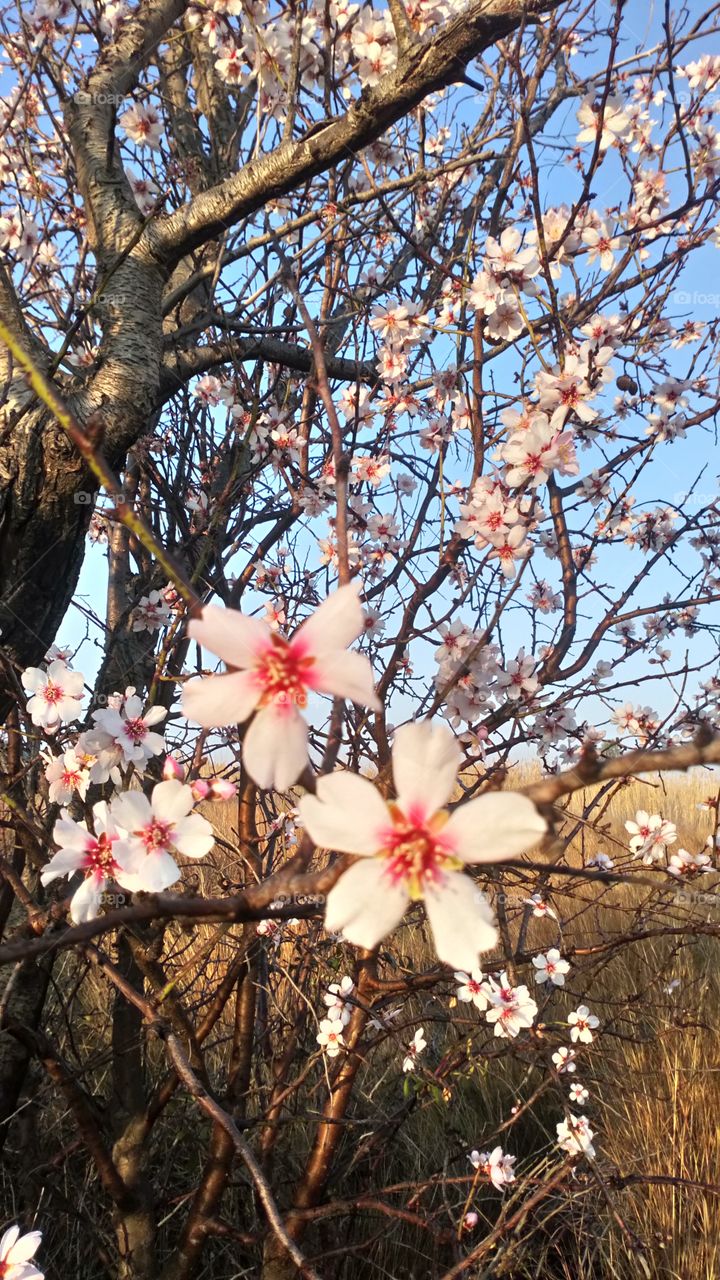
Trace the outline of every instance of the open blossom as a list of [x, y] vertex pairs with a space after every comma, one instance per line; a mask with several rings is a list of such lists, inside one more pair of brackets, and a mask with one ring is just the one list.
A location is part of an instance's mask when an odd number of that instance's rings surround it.
[[0, 1277], [4, 1280], [44, 1280], [44, 1273], [40, 1272], [32, 1261], [42, 1239], [40, 1231], [30, 1231], [21, 1236], [19, 1226], [13, 1225], [6, 1230], [0, 1238]]
[[459, 807], [450, 815], [445, 808], [455, 788], [462, 755], [450, 730], [424, 722], [404, 726], [396, 732], [392, 754], [396, 799], [388, 804], [369, 780], [342, 770], [318, 779], [316, 796], [305, 795], [299, 803], [300, 817], [313, 841], [320, 846], [362, 857], [343, 874], [327, 896], [326, 929], [340, 932], [356, 946], [372, 948], [396, 927], [410, 901], [424, 899], [439, 958], [453, 967], [470, 973], [477, 965], [478, 954], [495, 946], [497, 933], [489, 904], [467, 875], [460, 874], [464, 865], [497, 861], [517, 856], [534, 844], [546, 831], [546, 823], [528, 799], [518, 794], [487, 793]]
[[306, 707], [308, 692], [331, 694], [377, 710], [380, 705], [373, 688], [372, 669], [367, 656], [345, 650], [364, 631], [364, 617], [356, 584], [351, 583], [334, 592], [287, 641], [263, 621], [234, 611], [205, 606], [200, 617], [190, 622], [189, 635], [238, 670], [188, 682], [183, 689], [184, 714], [206, 727], [222, 727], [245, 721], [255, 713], [243, 741], [243, 760], [248, 773], [259, 786], [284, 790], [296, 782], [308, 762], [307, 725], [299, 710]]
[[45, 771], [45, 777], [49, 785], [48, 792], [51, 803], [67, 805], [76, 793], [81, 799], [85, 798], [90, 779], [90, 772], [88, 761], [92, 762], [92, 757], [80, 755], [73, 749], [69, 749], [61, 756], [50, 756]]
[[427, 1046], [423, 1027], [417, 1029], [411, 1042], [407, 1047], [405, 1056], [402, 1066], [403, 1072], [407, 1073], [413, 1070], [419, 1057], [424, 1051]]
[[562, 1046], [552, 1054], [552, 1061], [558, 1073], [573, 1073], [577, 1070], [575, 1061], [576, 1055], [576, 1051], [565, 1046]]
[[579, 1081], [575, 1081], [570, 1085], [569, 1092], [570, 1101], [583, 1105], [589, 1100], [589, 1092]]
[[557, 1142], [561, 1149], [572, 1155], [586, 1155], [592, 1158], [595, 1154], [595, 1150], [592, 1144], [593, 1133], [585, 1116], [571, 1116], [569, 1120], [563, 1120], [557, 1124]]
[[89, 831], [84, 823], [76, 823], [65, 811], [53, 830], [53, 840], [60, 847], [40, 873], [43, 886], [62, 876], [72, 877], [78, 870], [83, 872], [84, 880], [71, 899], [70, 914], [73, 921], [78, 924], [91, 919], [98, 915], [102, 894], [111, 882], [121, 883], [125, 867], [124, 859], [118, 856], [117, 845], [120, 835], [106, 802], [100, 801], [92, 807], [94, 832]]
[[147, 146], [154, 149], [159, 149], [162, 138], [163, 128], [162, 119], [158, 110], [150, 104], [135, 103], [120, 116], [118, 122], [130, 139], [138, 146]]
[[474, 1168], [479, 1170], [487, 1175], [492, 1183], [499, 1191], [503, 1191], [505, 1187], [515, 1181], [516, 1176], [513, 1167], [517, 1158], [504, 1153], [501, 1146], [497, 1146], [490, 1152], [480, 1152], [473, 1150], [468, 1157]]
[[134, 612], [132, 628], [136, 632], [157, 630], [167, 625], [172, 617], [172, 612], [166, 599], [159, 590], [153, 590], [146, 596], [141, 598]]
[[702, 872], [712, 869], [712, 862], [710, 856], [702, 852], [693, 854], [683, 848], [679, 848], [670, 858], [667, 869], [670, 874], [679, 878], [690, 878]]
[[328, 1057], [336, 1057], [344, 1046], [343, 1033], [343, 1020], [330, 1017], [321, 1021], [316, 1039], [318, 1044], [322, 1047]]
[[535, 977], [535, 983], [551, 982], [555, 986], [563, 987], [565, 983], [565, 976], [569, 971], [570, 963], [562, 958], [557, 948], [552, 948], [545, 954], [540, 954], [532, 957], [532, 963], [536, 970]]
[[33, 696], [28, 699], [27, 709], [34, 725], [43, 727], [49, 733], [55, 733], [60, 726], [77, 718], [80, 712], [83, 693], [84, 678], [82, 673], [71, 671], [63, 660], [51, 661], [46, 672], [39, 668], [29, 667], [22, 673], [21, 680], [25, 691]]
[[630, 848], [636, 857], [642, 857], [644, 865], [650, 865], [661, 858], [665, 853], [668, 845], [675, 843], [677, 836], [675, 825], [657, 814], [650, 814], [645, 810], [636, 811], [635, 820], [625, 821], [625, 827], [630, 836]]
[[[112, 707], [93, 713], [96, 734], [100, 745], [118, 751], [123, 762], [144, 765], [146, 761], [164, 750], [165, 744], [162, 736], [152, 731], [152, 727], [166, 718], [167, 712], [165, 708], [153, 706], [143, 715], [143, 701], [134, 693], [134, 689], [128, 689], [126, 697], [123, 701], [121, 710]], [[94, 775], [93, 780], [99, 780]]]
[[550, 917], [557, 920], [557, 915], [550, 905], [543, 899], [541, 895], [536, 893], [529, 898], [523, 900], [525, 904], [533, 907], [532, 916], [538, 918], [543, 918]]
[[471, 1002], [482, 1011], [487, 1010], [489, 999], [483, 973], [478, 969], [474, 969], [471, 974], [457, 971], [454, 976], [459, 985], [456, 995], [458, 1000], [462, 1002]]
[[602, 153], [613, 144], [626, 136], [631, 126], [630, 117], [625, 113], [623, 100], [615, 96], [608, 96], [604, 101], [601, 118], [600, 104], [596, 104], [592, 96], [586, 96], [582, 101], [577, 113], [578, 122], [583, 126], [577, 136], [577, 142], [595, 144], [599, 134], [599, 148]]
[[171, 778], [154, 786], [150, 800], [140, 791], [125, 792], [113, 798], [110, 815], [124, 832], [115, 852], [124, 869], [124, 883], [131, 889], [161, 892], [179, 879], [179, 869], [172, 855], [175, 851], [192, 858], [201, 858], [211, 851], [214, 841], [213, 831], [209, 822], [200, 815], [191, 813], [194, 801], [191, 787]]
[[354, 991], [353, 979], [346, 975], [341, 979], [340, 983], [331, 983], [323, 997], [324, 1002], [327, 1007], [327, 1018], [339, 1022], [344, 1026], [349, 1022], [352, 1015], [352, 1004], [348, 1003], [348, 999]]
[[490, 1007], [486, 1014], [486, 1021], [495, 1024], [495, 1037], [515, 1038], [521, 1030], [531, 1027], [538, 1010], [536, 1002], [531, 998], [527, 987], [523, 985], [513, 988], [510, 984], [504, 971], [496, 982], [492, 977], [488, 979], [487, 990]]
[[597, 1016], [591, 1014], [587, 1006], [581, 1005], [569, 1014], [567, 1021], [571, 1028], [570, 1037], [572, 1042], [590, 1043], [594, 1040], [593, 1031], [600, 1025]]

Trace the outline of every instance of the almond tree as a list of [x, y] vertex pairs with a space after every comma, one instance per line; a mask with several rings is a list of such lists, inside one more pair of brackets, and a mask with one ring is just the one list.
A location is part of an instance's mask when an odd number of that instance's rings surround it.
[[[69, 1273], [82, 1235], [84, 1275], [133, 1278], [389, 1274], [371, 1215], [382, 1214], [390, 1239], [443, 1280], [502, 1262], [516, 1227], [561, 1191], [569, 1205], [585, 1167], [612, 1207], [613, 1184], [571, 1068], [610, 1028], [583, 1001], [600, 964], [646, 937], [693, 939], [716, 930], [689, 907], [680, 925], [665, 892], [705, 874], [715, 855], [681, 847], [675, 826], [654, 808], [627, 814], [627, 846], [578, 861], [587, 829], [613, 842], [608, 807], [630, 777], [717, 764], [719, 533], [713, 433], [718, 409], [716, 296], [708, 291], [719, 242], [716, 13], [665, 13], [640, 42], [631, 6], [503, 0], [302, 4], [146, 2], [86, 6], [42, 0], [29, 12], [4, 9], [0, 225], [1, 496], [0, 623], [3, 716], [2, 999], [0, 1129], [23, 1216], [42, 1215], [49, 1269]], [[463, 1151], [450, 1104], [481, 1061], [498, 1072], [520, 1062], [534, 1080], [519, 1115], [552, 1103], [555, 1132], [537, 1169], [508, 1151], [516, 1119], [505, 1115], [484, 1150]], [[579, 955], [565, 944], [552, 893], [602, 898], [617, 879], [647, 890], [641, 908]], [[381, 1186], [378, 1159], [424, 1110], [446, 1106], [447, 1146], [414, 1177]], [[72, 1218], [66, 1188], [92, 1183], [94, 1208]], [[493, 1214], [472, 1197], [488, 1186], [513, 1198]], [[537, 918], [559, 927], [542, 953], [533, 941]], [[507, 772], [527, 756], [541, 765], [530, 782]], [[558, 1021], [557, 1002], [567, 981], [572, 1012]]]

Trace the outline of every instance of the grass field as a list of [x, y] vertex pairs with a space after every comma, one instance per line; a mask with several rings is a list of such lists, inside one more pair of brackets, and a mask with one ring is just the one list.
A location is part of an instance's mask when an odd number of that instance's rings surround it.
[[[620, 789], [584, 822], [591, 794], [573, 796], [567, 828], [578, 827], [565, 861], [585, 865], [600, 848], [656, 885], [613, 886], [554, 877], [546, 897], [558, 919], [526, 919], [524, 900], [537, 886], [537, 874], [506, 872], [503, 879], [508, 936], [514, 945], [525, 929], [524, 952], [513, 981], [528, 984], [540, 1006], [535, 1032], [516, 1041], [496, 1040], [480, 1012], [455, 1000], [452, 979], [380, 1006], [399, 1011], [388, 1032], [370, 1034], [323, 1214], [308, 1234], [306, 1251], [323, 1275], [346, 1280], [432, 1280], [487, 1238], [489, 1244], [467, 1275], [530, 1280], [628, 1280], [644, 1276], [669, 1280], [716, 1280], [720, 1273], [720, 927], [714, 898], [715, 872], [692, 882], [705, 896], [678, 895], [668, 874], [629, 861], [623, 822], [641, 808], [659, 812], [678, 826], [678, 846], [699, 852], [712, 828], [713, 814], [697, 808], [717, 784], [712, 774], [698, 774], [666, 784], [633, 781]], [[72, 1118], [46, 1079], [39, 1075], [13, 1132], [3, 1191], [8, 1210], [33, 1198], [46, 1229], [50, 1278], [93, 1280], [113, 1273], [92, 1264], [84, 1239], [103, 1240], [111, 1257], [112, 1234], [106, 1202], [76, 1140]], [[301, 1026], [297, 1075], [317, 1049], [315, 1035], [322, 1012], [322, 985], [351, 970], [353, 952], [325, 936], [320, 923], [306, 922], [290, 930], [283, 944], [266, 947], [248, 1116], [258, 1118], [267, 1098], [275, 1060], [293, 1028]], [[57, 966], [50, 1029], [105, 1114], [112, 1107], [110, 1017], [106, 986], [69, 954]], [[177, 1096], [159, 1121], [147, 1150], [148, 1170], [162, 1204], [160, 1243], [170, 1249], [203, 1165], [209, 1130], [188, 1098]], [[581, 1164], [524, 1214], [516, 1213], [562, 1165], [554, 1131], [566, 1108], [569, 1077], [547, 1069], [552, 1050], [568, 1041], [567, 1013], [584, 1001], [601, 1021], [595, 1041], [581, 1051], [576, 1077], [590, 1090], [585, 1112], [595, 1133], [596, 1161]], [[274, 1191], [281, 1206], [287, 1204], [327, 1092], [326, 1062], [319, 1057], [286, 1107], [271, 1167]], [[165, 937], [170, 972], [196, 958], [179, 976], [179, 989], [199, 1017], [238, 942], [234, 931], [206, 950], [210, 926], [187, 934], [174, 926]], [[399, 930], [381, 965], [384, 977], [428, 970], [435, 962], [419, 914]], [[200, 1275], [217, 1280], [260, 1275], [258, 1249], [218, 1238], [207, 1249]], [[468, 1152], [498, 1144], [517, 1157], [517, 1182], [502, 1196], [483, 1180], [473, 1185]], [[556, 945], [569, 952], [572, 966], [565, 989], [550, 992], [533, 985], [532, 955]], [[259, 1224], [243, 1178], [236, 1177], [223, 1202], [222, 1219], [252, 1237]], [[207, 1060], [217, 1092], [223, 1092], [233, 1011], [231, 1002], [209, 1042]], [[414, 1074], [402, 1075], [403, 1047], [422, 1025], [429, 1045]], [[219, 872], [239, 881], [243, 869], [224, 856], [201, 873], [200, 888], [216, 889]], [[150, 1081], [161, 1077], [162, 1047], [150, 1040], [145, 1063]], [[232, 807], [217, 806], [212, 817], [232, 845]], [[480, 1216], [475, 1229], [459, 1235], [458, 1226], [469, 1207]], [[486, 971], [497, 969], [500, 957], [487, 958]], [[75, 1038], [67, 1036], [70, 1006]], [[62, 1166], [62, 1196], [54, 1172]]]

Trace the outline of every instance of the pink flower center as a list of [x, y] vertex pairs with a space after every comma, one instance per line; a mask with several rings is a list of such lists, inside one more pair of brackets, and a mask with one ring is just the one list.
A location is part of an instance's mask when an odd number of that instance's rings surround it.
[[173, 824], [168, 821], [164, 821], [154, 818], [139, 834], [145, 846], [147, 853], [151, 853], [166, 849], [172, 842]]
[[127, 720], [124, 726], [125, 735], [130, 738], [134, 745], [139, 745], [144, 739], [148, 732], [147, 726], [142, 718], [138, 718]]
[[63, 696], [63, 689], [48, 679], [45, 687], [43, 690], [42, 695], [45, 701], [50, 704], [54, 704], [60, 700]]
[[448, 815], [441, 811], [428, 822], [409, 820], [396, 805], [389, 804], [394, 826], [388, 831], [382, 853], [388, 860], [387, 871], [393, 883], [405, 883], [411, 898], [417, 899], [422, 897], [426, 886], [431, 886], [443, 881], [445, 871], [459, 869], [462, 865], [454, 855], [449, 841], [439, 833], [446, 822]]
[[[112, 874], [117, 865], [112, 852], [112, 845], [119, 837], [115, 835], [109, 836], [103, 832], [88, 849], [86, 866], [89, 873], [101, 873], [105, 875]], [[0, 1277], [4, 1274], [0, 1270]]]
[[263, 691], [259, 706], [263, 707], [272, 702], [305, 707], [307, 703], [307, 689], [310, 683], [309, 674], [315, 660], [312, 656], [303, 656], [292, 646], [279, 636], [273, 636], [270, 647], [261, 657], [256, 668], [256, 677]]

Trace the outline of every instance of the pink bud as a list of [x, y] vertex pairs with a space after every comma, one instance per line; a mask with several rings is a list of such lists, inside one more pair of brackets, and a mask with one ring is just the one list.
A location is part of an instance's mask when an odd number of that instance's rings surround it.
[[217, 778], [212, 780], [210, 787], [210, 793], [213, 799], [224, 801], [228, 801], [236, 797], [238, 789], [236, 785], [228, 780]]
[[210, 785], [205, 779], [197, 779], [191, 784], [192, 788], [192, 793], [196, 803], [207, 798], [210, 792]]
[[472, 1230], [477, 1225], [479, 1218], [478, 1213], [471, 1211], [465, 1215], [463, 1222], [463, 1227], [468, 1230]]
[[184, 778], [184, 769], [178, 759], [172, 755], [168, 754], [165, 759], [162, 773], [165, 780], [177, 779], [182, 781]]

